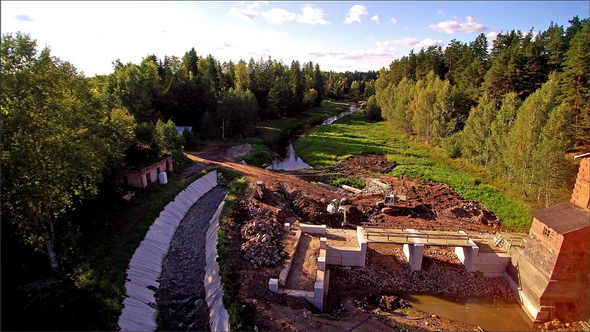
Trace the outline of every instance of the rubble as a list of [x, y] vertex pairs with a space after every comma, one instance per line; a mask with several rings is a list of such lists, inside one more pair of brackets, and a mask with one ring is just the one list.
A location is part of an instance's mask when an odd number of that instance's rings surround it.
[[377, 248], [368, 250], [368, 263], [367, 268], [347, 271], [340, 269], [332, 269], [331, 283], [338, 281], [347, 284], [359, 284], [367, 286], [373, 286], [377, 289], [389, 292], [411, 292], [452, 295], [465, 298], [472, 297], [481, 297], [508, 300], [515, 300], [515, 296], [508, 284], [503, 278], [478, 277], [466, 271], [464, 267], [453, 252], [442, 250], [431, 250], [425, 251], [421, 271], [411, 271], [405, 255], [401, 249], [383, 249]]
[[244, 258], [253, 264], [260, 266], [275, 266], [287, 255], [283, 250], [281, 239], [284, 232], [283, 224], [277, 220], [276, 216], [267, 211], [259, 211], [254, 217], [245, 221], [240, 230], [243, 242], [240, 248], [244, 255]]

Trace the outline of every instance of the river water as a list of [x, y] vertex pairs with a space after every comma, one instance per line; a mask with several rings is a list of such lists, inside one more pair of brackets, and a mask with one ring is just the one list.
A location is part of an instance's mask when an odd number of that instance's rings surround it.
[[497, 299], [469, 298], [458, 298], [451, 296], [416, 294], [407, 293], [400, 296], [407, 300], [417, 309], [445, 318], [479, 326], [487, 331], [528, 331], [537, 330], [532, 322], [517, 302], [509, 302]]
[[[288, 170], [311, 169], [312, 167], [301, 159], [296, 153], [293, 147], [294, 142], [306, 131], [310, 129], [313, 126], [306, 126], [293, 129], [283, 142], [279, 143], [279, 147], [275, 153], [275, 158], [270, 166], [266, 167], [266, 169], [273, 170]], [[347, 110], [339, 114], [324, 120], [320, 125], [329, 125], [341, 118], [347, 115], [349, 115], [361, 109], [362, 108], [351, 105]]]

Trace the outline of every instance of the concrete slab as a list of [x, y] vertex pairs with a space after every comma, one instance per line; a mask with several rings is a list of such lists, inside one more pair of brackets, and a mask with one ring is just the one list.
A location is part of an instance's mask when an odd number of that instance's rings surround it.
[[126, 282], [125, 285], [126, 291], [126, 295], [131, 298], [134, 298], [143, 302], [148, 303], [155, 303], [156, 301], [154, 294], [154, 291], [143, 286], [140, 286], [131, 282]]
[[279, 288], [278, 279], [276, 278], [270, 278], [269, 281], [268, 286], [270, 291], [275, 292], [275, 293], [278, 292], [278, 286]]
[[132, 269], [131, 269], [127, 271], [126, 282], [130, 282], [140, 286], [151, 286], [157, 288], [159, 288], [159, 282], [155, 280], [150, 276], [146, 276], [146, 275], [136, 271]]

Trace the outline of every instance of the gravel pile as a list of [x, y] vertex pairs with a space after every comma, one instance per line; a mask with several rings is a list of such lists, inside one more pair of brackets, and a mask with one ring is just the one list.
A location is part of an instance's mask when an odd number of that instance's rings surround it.
[[284, 233], [284, 227], [277, 219], [276, 215], [267, 210], [258, 209], [250, 212], [250, 219], [245, 222], [241, 227], [241, 236], [244, 241], [241, 246], [241, 250], [244, 254], [244, 258], [254, 264], [260, 266], [276, 266], [287, 254], [283, 251], [283, 247], [281, 239]]
[[244, 156], [249, 154], [254, 151], [254, 148], [249, 144], [242, 144], [244, 145], [240, 145], [232, 147], [227, 150], [227, 155], [235, 158], [236, 157]]

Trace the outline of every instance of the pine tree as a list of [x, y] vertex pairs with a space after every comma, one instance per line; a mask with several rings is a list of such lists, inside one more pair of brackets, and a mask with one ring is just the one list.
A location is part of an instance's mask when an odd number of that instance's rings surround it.
[[570, 157], [566, 156], [565, 152], [573, 146], [575, 142], [571, 119], [571, 115], [568, 107], [564, 102], [550, 112], [548, 120], [541, 133], [538, 147], [533, 157], [536, 162], [535, 175], [537, 190], [537, 201], [544, 201], [546, 207], [556, 203], [552, 199], [552, 194], [554, 190], [566, 187], [564, 184], [570, 186], [575, 174], [575, 169], [572, 161]]
[[590, 151], [590, 19], [585, 19], [580, 24], [582, 25], [572, 39], [570, 49], [565, 53], [564, 72], [564, 92], [565, 100], [571, 109], [576, 137], [579, 146]]

